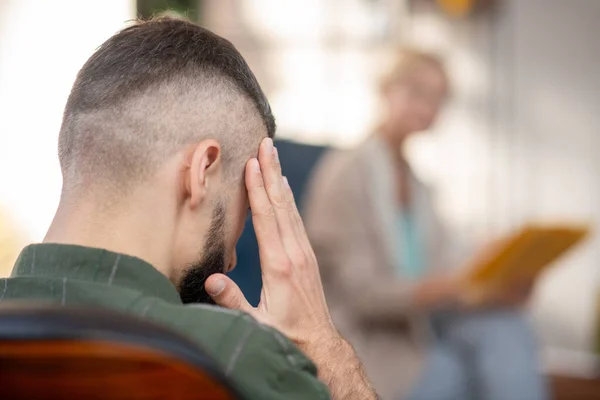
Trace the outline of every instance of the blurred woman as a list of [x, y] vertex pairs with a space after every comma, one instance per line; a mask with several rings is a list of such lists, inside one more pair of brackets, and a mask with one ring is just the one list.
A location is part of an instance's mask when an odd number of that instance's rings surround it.
[[404, 50], [399, 55], [397, 63], [381, 84], [381, 94], [385, 104], [385, 117], [377, 130], [361, 145], [351, 151], [331, 151], [317, 167], [306, 202], [306, 225], [318, 258], [329, 306], [337, 326], [354, 345], [366, 368], [367, 373], [384, 399], [406, 398], [416, 400], [454, 399], [461, 400], [546, 399], [546, 388], [538, 369], [535, 340], [530, 329], [518, 308], [530, 292], [530, 285], [517, 293], [503, 293], [480, 304], [466, 304], [460, 289], [460, 280], [447, 271], [454, 263], [454, 247], [433, 208], [430, 191], [416, 177], [402, 152], [402, 146], [408, 138], [431, 127], [448, 95], [449, 83], [443, 65], [435, 56], [415, 50]]

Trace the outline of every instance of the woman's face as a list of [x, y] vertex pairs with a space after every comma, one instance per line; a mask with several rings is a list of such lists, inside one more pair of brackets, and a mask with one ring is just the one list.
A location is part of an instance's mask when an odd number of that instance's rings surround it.
[[447, 81], [443, 73], [436, 67], [424, 64], [420, 68], [416, 68], [406, 79], [390, 84], [384, 92], [389, 111], [388, 122], [399, 134], [406, 135], [411, 133], [428, 129], [433, 123], [446, 97], [447, 91]]

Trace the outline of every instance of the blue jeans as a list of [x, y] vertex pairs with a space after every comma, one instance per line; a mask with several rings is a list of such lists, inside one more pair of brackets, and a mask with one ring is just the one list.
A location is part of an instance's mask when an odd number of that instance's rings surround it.
[[533, 332], [524, 316], [514, 311], [488, 311], [479, 313], [459, 315], [441, 314], [432, 317], [431, 324], [434, 338], [423, 373], [408, 399], [413, 400], [545, 400], [549, 398], [547, 384], [540, 370], [536, 341]]

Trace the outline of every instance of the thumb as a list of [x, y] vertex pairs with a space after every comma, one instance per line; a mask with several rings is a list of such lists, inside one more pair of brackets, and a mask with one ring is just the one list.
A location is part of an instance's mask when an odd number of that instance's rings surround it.
[[250, 305], [237, 284], [224, 274], [213, 274], [206, 280], [205, 285], [206, 292], [210, 295], [217, 305], [227, 308], [243, 311], [249, 313], [255, 309]]

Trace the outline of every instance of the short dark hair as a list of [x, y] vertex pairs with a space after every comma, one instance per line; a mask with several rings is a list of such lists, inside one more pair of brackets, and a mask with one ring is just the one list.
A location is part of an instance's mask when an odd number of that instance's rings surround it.
[[[94, 175], [94, 182], [102, 178], [111, 181], [142, 177], [165, 155], [181, 150], [181, 146], [206, 137], [224, 135], [235, 136], [230, 138], [222, 137], [224, 158], [231, 160], [249, 150], [241, 148], [240, 136], [248, 136], [246, 144], [258, 142], [262, 136], [274, 137], [276, 127], [271, 108], [254, 75], [241, 55], [229, 41], [202, 27], [181, 19], [165, 17], [147, 21], [139, 21], [116, 34], [101, 45], [80, 70], [66, 105], [59, 140], [59, 155], [65, 183], [81, 184], [79, 176], [86, 173]], [[219, 114], [215, 110], [219, 107], [223, 109]]]

